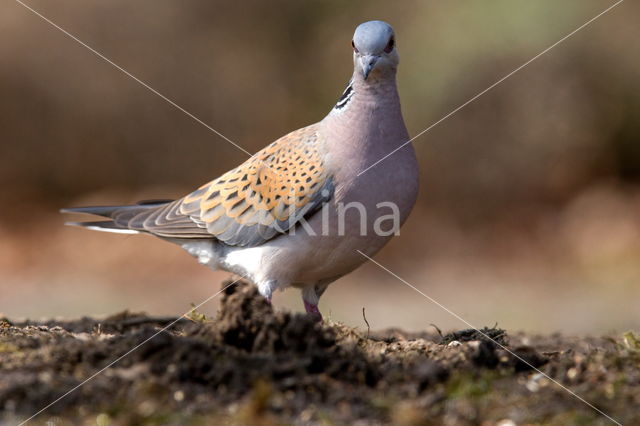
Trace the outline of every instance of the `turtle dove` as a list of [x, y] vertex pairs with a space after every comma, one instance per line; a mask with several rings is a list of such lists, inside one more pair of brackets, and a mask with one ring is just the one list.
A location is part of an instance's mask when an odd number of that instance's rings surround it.
[[[306, 311], [320, 320], [319, 299], [329, 284], [360, 266], [366, 259], [357, 250], [371, 256], [385, 245], [408, 216], [415, 202], [418, 189], [418, 168], [412, 144], [406, 145], [394, 155], [359, 176], [360, 172], [409, 139], [402, 116], [395, 76], [399, 60], [393, 28], [383, 21], [369, 21], [358, 26], [352, 40], [354, 71], [348, 86], [328, 115], [319, 122], [292, 132], [270, 144], [239, 166], [177, 200], [124, 206], [82, 207], [62, 210], [68, 213], [84, 213], [102, 216], [107, 220], [71, 223], [88, 228], [112, 232], [150, 234], [180, 245], [203, 264], [242, 275], [254, 283], [264, 297], [270, 300], [274, 290], [292, 286], [300, 288]], [[391, 221], [392, 232], [377, 229], [385, 219]]]

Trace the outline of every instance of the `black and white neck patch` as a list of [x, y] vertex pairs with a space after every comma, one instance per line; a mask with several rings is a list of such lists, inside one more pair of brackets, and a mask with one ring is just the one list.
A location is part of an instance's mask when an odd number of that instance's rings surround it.
[[353, 96], [354, 94], [353, 84], [352, 80], [350, 80], [346, 88], [342, 94], [334, 108], [334, 110], [342, 110], [347, 104]]

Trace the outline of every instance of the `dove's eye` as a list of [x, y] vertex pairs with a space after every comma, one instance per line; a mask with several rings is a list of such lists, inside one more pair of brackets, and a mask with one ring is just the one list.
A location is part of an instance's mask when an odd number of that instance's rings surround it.
[[351, 44], [355, 53], [359, 53], [359, 51], [356, 47], [354, 41], [352, 40]]
[[395, 44], [395, 41], [393, 37], [391, 37], [387, 45], [384, 50], [386, 53], [390, 53], [393, 49]]

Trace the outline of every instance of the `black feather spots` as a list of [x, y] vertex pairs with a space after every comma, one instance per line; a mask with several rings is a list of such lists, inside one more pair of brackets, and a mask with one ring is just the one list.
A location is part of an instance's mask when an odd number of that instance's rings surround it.
[[235, 210], [237, 208], [243, 203], [246, 202], [242, 199], [240, 199], [231, 206], [231, 210]]
[[336, 110], [340, 110], [344, 108], [352, 97], [354, 93], [354, 90], [352, 85], [352, 81], [350, 81], [347, 87], [339, 99], [337, 103], [334, 108]]
[[246, 208], [239, 216], [238, 214], [238, 219], [244, 219], [249, 215], [253, 213], [253, 209], [251, 208]]
[[206, 201], [211, 201], [218, 197], [220, 195], [220, 191], [216, 190], [217, 191], [213, 191], [207, 198]]

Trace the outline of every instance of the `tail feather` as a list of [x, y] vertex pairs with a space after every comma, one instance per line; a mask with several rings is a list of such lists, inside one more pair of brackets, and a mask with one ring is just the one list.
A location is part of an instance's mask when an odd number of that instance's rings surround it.
[[130, 205], [126, 206], [95, 206], [83, 207], [65, 208], [60, 210], [61, 213], [69, 213], [90, 214], [109, 218], [117, 211], [131, 210], [136, 209], [140, 209], [140, 205]]
[[113, 217], [114, 213], [118, 212], [118, 213], [127, 211], [142, 210], [168, 203], [174, 200], [157, 199], [159, 200], [144, 200], [132, 205], [110, 206], [90, 206], [80, 207], [64, 208], [59, 211], [62, 213], [70, 213], [89, 214], [111, 218]]
[[66, 225], [82, 227], [89, 229], [107, 232], [133, 234], [141, 233], [141, 231], [136, 229], [129, 228], [129, 222], [138, 214], [168, 203], [172, 200], [147, 200], [134, 205], [114, 206], [96, 206], [65, 208], [60, 210], [61, 213], [88, 214], [99, 216], [110, 219], [105, 221], [69, 222], [65, 222]]
[[72, 226], [80, 227], [84, 228], [98, 231], [115, 233], [128, 234], [139, 234], [140, 232], [135, 230], [129, 229], [118, 225], [112, 221], [93, 221], [91, 222], [65, 222], [65, 225]]

